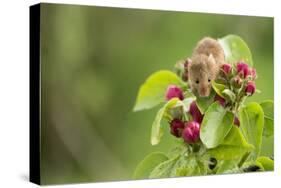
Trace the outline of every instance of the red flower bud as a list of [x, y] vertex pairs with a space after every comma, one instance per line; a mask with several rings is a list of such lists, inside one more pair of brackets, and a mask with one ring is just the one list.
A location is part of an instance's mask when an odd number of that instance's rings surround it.
[[235, 116], [234, 121], [234, 126], [235, 124], [238, 128], [240, 126], [240, 122], [237, 116]]
[[251, 74], [250, 70], [247, 64], [242, 62], [239, 62], [237, 65], [237, 70], [238, 74], [242, 76], [242, 78], [246, 78], [247, 76]]
[[171, 99], [176, 97], [180, 99], [181, 100], [185, 99], [184, 98], [183, 93], [181, 89], [182, 88], [180, 88], [175, 85], [172, 85], [168, 86], [166, 93], [166, 99], [167, 101]]
[[228, 74], [231, 72], [232, 66], [229, 64], [223, 64], [221, 68], [222, 68], [223, 72], [227, 75]]
[[220, 105], [224, 107], [225, 107], [226, 103], [225, 99], [223, 98], [217, 94], [216, 94], [214, 98], [214, 102], [215, 101], [219, 102]]
[[200, 111], [195, 101], [194, 101], [190, 104], [190, 108], [189, 112], [193, 118], [193, 120], [199, 123], [200, 124], [201, 124], [203, 117], [203, 116]]
[[180, 137], [183, 129], [184, 127], [184, 122], [180, 121], [182, 120], [177, 119], [173, 119], [170, 123], [170, 133], [175, 136], [178, 137]]
[[254, 94], [256, 89], [255, 82], [251, 81], [249, 81], [246, 86], [245, 91], [247, 95], [253, 95]]
[[190, 143], [194, 143], [198, 141], [200, 132], [200, 124], [198, 122], [192, 121], [191, 122], [187, 122], [185, 123], [185, 127], [182, 133], [182, 138], [183, 138], [185, 142]]

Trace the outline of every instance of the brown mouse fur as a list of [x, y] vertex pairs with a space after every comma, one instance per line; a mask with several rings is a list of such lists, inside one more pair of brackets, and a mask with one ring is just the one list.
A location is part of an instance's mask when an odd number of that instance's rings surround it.
[[225, 57], [224, 52], [218, 41], [209, 37], [206, 37], [201, 40], [198, 43], [192, 54], [190, 63], [188, 66], [188, 73], [189, 85], [192, 91], [197, 94], [201, 97], [206, 97], [210, 95], [211, 87], [211, 81], [216, 79], [219, 72], [220, 67], [225, 61]]

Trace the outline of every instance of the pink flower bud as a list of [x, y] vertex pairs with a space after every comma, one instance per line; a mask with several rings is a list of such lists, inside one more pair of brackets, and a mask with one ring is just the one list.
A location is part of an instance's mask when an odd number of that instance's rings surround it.
[[221, 68], [222, 68], [223, 72], [227, 75], [228, 74], [231, 72], [232, 66], [229, 64], [223, 64]]
[[182, 88], [180, 88], [175, 85], [169, 85], [166, 92], [166, 99], [167, 101], [171, 99], [176, 97], [180, 99], [181, 100], [185, 99], [184, 98], [183, 93], [181, 89]]
[[241, 72], [242, 71], [246, 68], [248, 68], [248, 65], [245, 63], [241, 61], [242, 62], [238, 62], [237, 65], [236, 69], [237, 67], [237, 72]]
[[250, 70], [252, 78], [255, 79], [257, 78], [256, 69], [252, 68]]
[[242, 76], [242, 78], [246, 78], [247, 76], [251, 74], [250, 70], [247, 64], [242, 62], [239, 62], [237, 65], [237, 70], [238, 74]]
[[242, 84], [242, 80], [239, 76], [235, 76], [235, 77], [231, 79], [231, 84], [236, 88], [240, 88]]
[[240, 122], [237, 116], [235, 116], [234, 121], [234, 126], [235, 124], [238, 128], [240, 126]]
[[246, 86], [246, 87], [245, 91], [247, 95], [253, 95], [255, 93], [256, 87], [255, 82], [251, 81], [249, 81]]
[[225, 99], [223, 98], [217, 94], [216, 94], [214, 98], [214, 102], [215, 101], [219, 102], [220, 105], [224, 107], [225, 107], [226, 103]]
[[190, 108], [189, 112], [193, 118], [193, 120], [199, 123], [200, 124], [201, 124], [203, 117], [203, 116], [200, 111], [195, 101], [194, 101], [190, 104]]
[[200, 132], [200, 124], [198, 122], [192, 121], [191, 122], [187, 122], [185, 123], [185, 127], [182, 133], [182, 138], [183, 138], [185, 142], [190, 143], [194, 143], [198, 141]]
[[173, 119], [170, 123], [170, 133], [175, 136], [178, 137], [180, 137], [183, 129], [184, 129], [184, 122], [180, 121], [182, 120], [177, 119]]

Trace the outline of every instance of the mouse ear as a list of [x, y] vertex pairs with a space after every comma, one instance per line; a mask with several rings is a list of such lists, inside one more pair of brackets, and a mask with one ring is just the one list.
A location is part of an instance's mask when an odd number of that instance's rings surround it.
[[187, 58], [186, 61], [188, 64], [192, 63], [192, 60], [189, 58]]
[[187, 58], [185, 61], [184, 65], [187, 69], [188, 65], [189, 65], [193, 62], [192, 61], [190, 58]]

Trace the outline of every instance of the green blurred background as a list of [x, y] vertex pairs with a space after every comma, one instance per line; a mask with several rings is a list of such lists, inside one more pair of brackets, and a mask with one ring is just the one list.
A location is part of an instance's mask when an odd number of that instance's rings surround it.
[[[259, 77], [256, 82], [258, 89], [263, 92], [250, 97], [248, 101], [260, 101], [273, 98], [273, 18], [178, 12], [98, 7], [49, 4], [41, 4], [41, 47], [42, 87], [41, 168], [42, 184], [53, 184], [92, 181], [124, 180], [130, 179], [137, 164], [149, 153], [153, 151], [168, 151], [174, 143], [174, 138], [166, 134], [158, 146], [150, 146], [150, 135], [151, 125], [158, 108], [150, 110], [134, 113], [132, 111], [139, 87], [150, 74], [160, 69], [167, 69], [172, 70], [177, 61], [190, 55], [195, 44], [204, 36], [219, 38], [229, 34], [237, 34], [245, 40], [251, 49], [255, 66]], [[262, 153], [266, 155], [273, 155], [273, 142], [270, 138], [265, 140]]]

